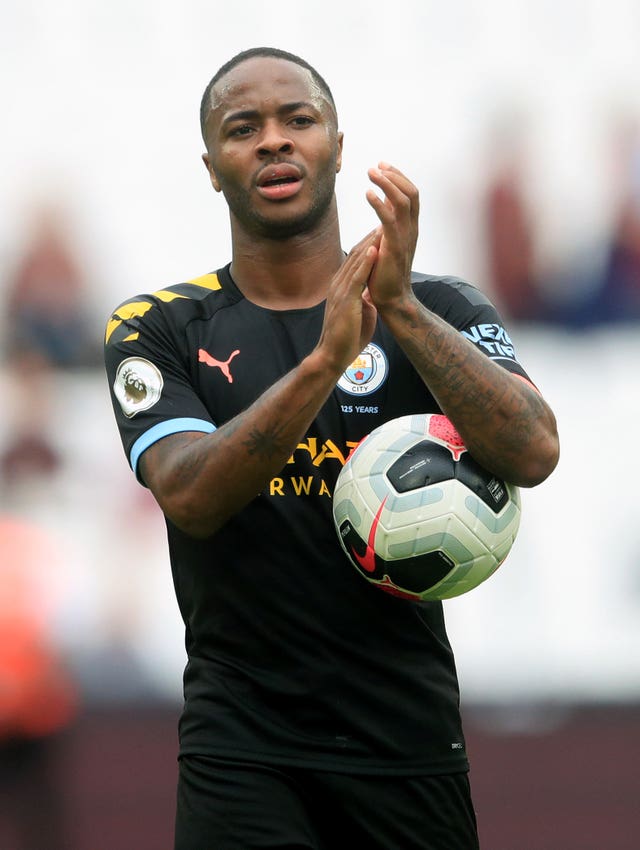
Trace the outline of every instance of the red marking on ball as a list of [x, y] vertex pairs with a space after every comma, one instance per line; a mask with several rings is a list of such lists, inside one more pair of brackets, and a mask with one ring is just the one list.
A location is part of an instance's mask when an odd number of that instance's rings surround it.
[[467, 450], [465, 445], [461, 437], [451, 421], [443, 415], [432, 415], [429, 421], [429, 425], [428, 429], [429, 435], [443, 441], [452, 453], [455, 460], [459, 460], [460, 456]]

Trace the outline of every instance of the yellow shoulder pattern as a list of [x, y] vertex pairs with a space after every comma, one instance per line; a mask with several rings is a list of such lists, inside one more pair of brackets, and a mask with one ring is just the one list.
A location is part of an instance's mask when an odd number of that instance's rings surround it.
[[[189, 290], [191, 285], [206, 290], [220, 290], [221, 286], [218, 277], [215, 273], [209, 273], [190, 280], [183, 284], [179, 284], [170, 288], [162, 289], [152, 293], [151, 297], [167, 303], [177, 299], [190, 298]], [[148, 299], [126, 302], [118, 308], [107, 323], [104, 343], [108, 343], [115, 330], [125, 321], [142, 316], [155, 305]], [[131, 341], [138, 338], [138, 333], [132, 333], [121, 341]], [[192, 289], [192, 294], [196, 296], [196, 291]]]
[[188, 281], [188, 283], [208, 289], [213, 290], [219, 290], [221, 287], [217, 274], [213, 273], [209, 273]]

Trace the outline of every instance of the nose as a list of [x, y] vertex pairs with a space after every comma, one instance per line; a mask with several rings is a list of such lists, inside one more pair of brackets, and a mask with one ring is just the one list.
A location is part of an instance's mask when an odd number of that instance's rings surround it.
[[263, 157], [272, 155], [276, 153], [284, 153], [289, 154], [294, 150], [294, 145], [289, 135], [285, 132], [285, 128], [278, 122], [268, 122], [258, 140], [257, 151], [259, 156]]

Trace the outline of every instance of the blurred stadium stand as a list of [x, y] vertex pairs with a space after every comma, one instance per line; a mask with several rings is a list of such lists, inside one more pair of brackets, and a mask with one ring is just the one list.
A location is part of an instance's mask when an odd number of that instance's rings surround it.
[[[482, 847], [488, 850], [637, 850], [640, 821], [636, 756], [640, 731], [640, 716], [636, 707], [542, 707], [539, 728], [512, 728], [507, 716], [496, 717], [492, 710], [469, 709], [466, 713], [468, 748], [472, 764], [472, 779]], [[169, 850], [172, 832], [175, 795], [177, 706], [155, 705], [89, 710], [57, 744], [54, 768], [58, 785], [58, 817], [65, 830], [64, 850]], [[23, 850], [13, 831], [14, 800], [3, 786], [2, 798], [11, 804], [0, 808], [0, 846], [5, 850]], [[37, 826], [43, 812], [31, 806], [31, 822]], [[42, 832], [41, 850], [51, 848]]]

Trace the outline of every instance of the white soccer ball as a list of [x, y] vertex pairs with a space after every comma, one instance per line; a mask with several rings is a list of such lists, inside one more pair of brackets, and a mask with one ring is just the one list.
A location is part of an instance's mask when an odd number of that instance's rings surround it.
[[438, 414], [415, 414], [394, 419], [375, 429], [357, 446], [339, 474], [333, 496], [333, 516], [342, 547], [355, 568], [370, 582], [393, 594], [413, 599], [438, 600], [454, 597], [470, 591], [491, 576], [509, 554], [520, 525], [521, 507], [519, 490], [484, 469], [472, 458], [450, 420]]

